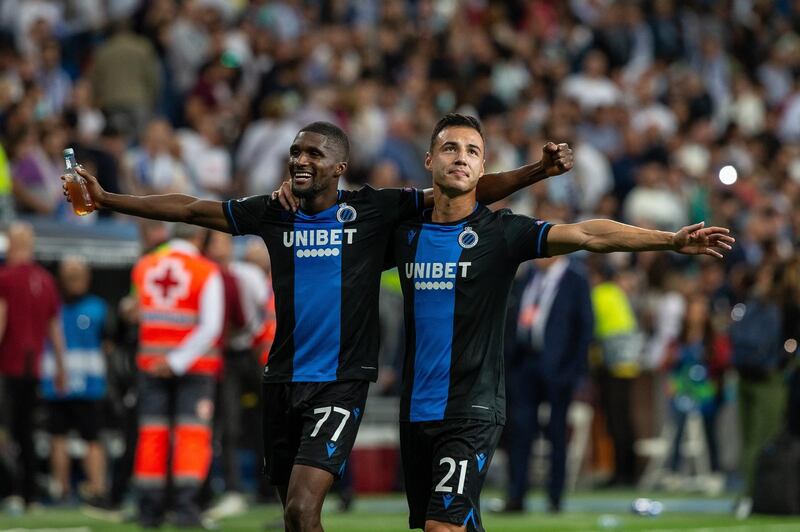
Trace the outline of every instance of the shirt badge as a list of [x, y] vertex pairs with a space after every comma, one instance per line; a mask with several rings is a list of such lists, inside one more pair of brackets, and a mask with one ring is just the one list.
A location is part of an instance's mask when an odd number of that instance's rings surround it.
[[478, 234], [470, 227], [468, 226], [458, 235], [458, 242], [461, 247], [465, 249], [470, 249], [476, 246], [479, 240]]
[[342, 223], [346, 223], [355, 221], [357, 217], [357, 212], [354, 207], [345, 203], [341, 203], [339, 207], [336, 214], [336, 218], [338, 222]]

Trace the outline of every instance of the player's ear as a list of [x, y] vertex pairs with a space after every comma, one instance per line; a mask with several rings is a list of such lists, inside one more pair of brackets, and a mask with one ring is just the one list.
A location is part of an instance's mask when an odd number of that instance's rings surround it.
[[348, 164], [347, 162], [343, 161], [339, 163], [336, 166], [334, 173], [336, 177], [338, 177], [344, 174], [347, 168]]
[[427, 152], [425, 158], [424, 166], [428, 171], [432, 170], [432, 157], [430, 152]]

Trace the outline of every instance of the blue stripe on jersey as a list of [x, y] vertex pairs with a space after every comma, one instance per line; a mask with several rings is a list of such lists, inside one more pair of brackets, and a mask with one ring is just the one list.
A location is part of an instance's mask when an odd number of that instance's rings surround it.
[[313, 216], [297, 211], [294, 226], [293, 248], [294, 258], [294, 315], [295, 321], [294, 338], [295, 348], [293, 368], [293, 382], [328, 382], [336, 379], [340, 348], [341, 318], [341, 293], [343, 225], [336, 220], [337, 204], [329, 208]]
[[542, 250], [543, 236], [545, 233], [548, 226], [553, 224], [545, 222], [540, 231], [538, 237], [537, 242], [536, 257], [542, 257]]
[[419, 277], [414, 274], [414, 310], [415, 344], [414, 377], [410, 403], [410, 421], [438, 421], [444, 418], [449, 391], [457, 273], [455, 278], [444, 278], [442, 267], [435, 273], [424, 265], [429, 264], [458, 263], [462, 250], [458, 243], [458, 236], [464, 225], [442, 226], [425, 224], [420, 232], [415, 257], [415, 265], [423, 275]]
[[235, 218], [232, 212], [231, 203], [234, 200], [229, 200], [225, 203], [226, 211], [227, 209], [228, 218], [233, 226], [234, 231], [233, 235], [239, 235], [241, 234], [236, 223]]

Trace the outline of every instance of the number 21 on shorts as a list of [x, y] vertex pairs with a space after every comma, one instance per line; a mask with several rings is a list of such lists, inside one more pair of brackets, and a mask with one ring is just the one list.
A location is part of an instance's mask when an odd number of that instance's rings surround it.
[[468, 460], [462, 460], [457, 463], [452, 457], [444, 457], [440, 460], [439, 465], [447, 465], [449, 470], [435, 488], [435, 492], [453, 493], [453, 488], [447, 485], [457, 469], [460, 469], [457, 488], [456, 491], [457, 494], [463, 494], [464, 487], [468, 463]]

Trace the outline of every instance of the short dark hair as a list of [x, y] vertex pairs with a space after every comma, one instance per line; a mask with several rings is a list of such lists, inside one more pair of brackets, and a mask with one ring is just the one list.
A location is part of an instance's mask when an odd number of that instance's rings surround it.
[[477, 131], [485, 143], [485, 140], [480, 122], [475, 118], [471, 116], [454, 113], [448, 113], [437, 122], [432, 133], [430, 143], [430, 149], [432, 150], [436, 139], [440, 132], [446, 128], [453, 127], [466, 127], [471, 128]]
[[297, 133], [308, 132], [315, 133], [326, 136], [336, 146], [339, 151], [343, 161], [349, 160], [349, 153], [350, 147], [349, 140], [345, 132], [339, 127], [332, 123], [323, 121], [319, 121], [308, 124]]

